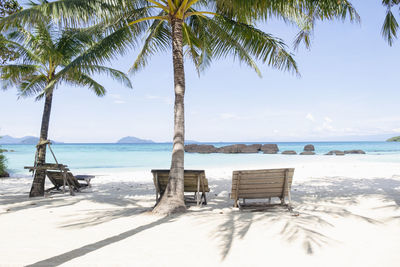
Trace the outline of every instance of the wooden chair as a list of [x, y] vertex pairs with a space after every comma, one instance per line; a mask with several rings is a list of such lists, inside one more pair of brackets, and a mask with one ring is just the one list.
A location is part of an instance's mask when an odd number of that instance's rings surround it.
[[[33, 166], [28, 166], [23, 168], [28, 169], [32, 172], [39, 170], [45, 171], [47, 176], [54, 186], [44, 191], [48, 192], [54, 189], [58, 190], [62, 187], [65, 192], [65, 186], [68, 186], [70, 191], [71, 195], [74, 195], [74, 191], [80, 191], [80, 188], [90, 186], [90, 180], [95, 177], [91, 175], [80, 175], [74, 176], [69, 170], [67, 165], [46, 163], [41, 165]], [[77, 180], [81, 180], [86, 182], [86, 184], [81, 183]]]
[[[205, 170], [184, 170], [184, 192], [194, 192], [195, 194], [193, 199], [196, 201], [197, 205], [203, 204], [207, 205], [206, 192], [209, 192], [210, 190], [208, 186], [208, 181], [205, 176]], [[170, 169], [163, 169], [161, 170], [151, 170], [153, 176], [153, 180], [156, 190], [156, 202], [158, 203], [165, 191], [168, 181]], [[186, 202], [190, 200], [189, 198], [185, 198]], [[200, 197], [200, 192], [202, 193]]]
[[[54, 189], [59, 190], [60, 190], [61, 187], [66, 186], [73, 187], [71, 188], [75, 191], [80, 191], [80, 189], [86, 187], [91, 186], [90, 183], [91, 179], [95, 176], [87, 175], [79, 175], [75, 176], [70, 172], [69, 171], [65, 173], [66, 175], [66, 182], [64, 182], [64, 173], [61, 171], [57, 171], [53, 170], [51, 171], [46, 171], [47, 176], [52, 183], [53, 183], [54, 187], [48, 189], [45, 191], [50, 191]], [[87, 183], [81, 183], [78, 181], [84, 181]]]
[[[284, 205], [291, 211], [292, 209], [290, 191], [294, 172], [294, 168], [287, 168], [285, 169], [274, 169], [252, 170], [233, 171], [231, 197], [234, 201], [234, 207], [242, 206], [246, 206], [245, 199], [262, 199], [266, 198], [270, 200], [268, 204], [271, 204], [271, 197], [279, 197], [281, 201], [280, 205]], [[244, 199], [242, 204], [238, 203], [240, 198]], [[288, 204], [285, 203], [285, 197], [288, 197]]]

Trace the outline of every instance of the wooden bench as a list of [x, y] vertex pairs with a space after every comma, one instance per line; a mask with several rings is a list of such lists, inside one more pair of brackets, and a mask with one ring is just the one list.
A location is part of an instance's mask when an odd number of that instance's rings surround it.
[[[66, 184], [64, 184], [64, 176], [63, 172], [59, 171], [47, 171], [46, 173], [49, 180], [53, 183], [54, 187], [46, 190], [46, 191], [50, 191], [54, 189], [58, 190], [65, 185], [67, 185], [73, 188], [73, 190], [78, 191], [82, 188], [86, 187], [90, 187], [90, 180], [95, 176], [87, 175], [79, 175], [75, 176], [70, 172], [66, 172]], [[85, 181], [87, 183], [80, 183], [79, 180], [81, 181]]]
[[[208, 186], [208, 181], [205, 176], [205, 170], [184, 170], [184, 192], [195, 192], [194, 198], [197, 204], [198, 205], [203, 204], [207, 205], [206, 192], [209, 192], [210, 190]], [[156, 190], [156, 202], [158, 203], [165, 191], [168, 183], [169, 175], [169, 169], [163, 169], [161, 170], [151, 170], [153, 176], [153, 180]], [[184, 198], [188, 201], [189, 199]], [[200, 197], [200, 192], [202, 193]]]
[[[54, 189], [58, 190], [62, 187], [65, 192], [65, 186], [68, 186], [71, 193], [73, 195], [73, 191], [80, 191], [80, 188], [90, 186], [90, 180], [96, 176], [90, 175], [80, 175], [74, 176], [69, 170], [67, 165], [59, 164], [54, 164], [46, 163], [34, 167], [28, 166], [24, 168], [32, 172], [39, 170], [44, 170], [47, 176], [54, 186], [44, 191], [48, 192]], [[79, 183], [79, 181], [84, 181], [87, 183]]]
[[[232, 186], [231, 197], [234, 201], [234, 207], [239, 207], [239, 198], [243, 198], [243, 202], [240, 206], [246, 206], [245, 199], [262, 199], [266, 198], [270, 200], [268, 204], [271, 204], [271, 197], [279, 197], [281, 201], [280, 205], [287, 206], [289, 210], [292, 210], [291, 205], [291, 200], [290, 191], [294, 172], [294, 168], [287, 168], [283, 169], [273, 169], [249, 170], [233, 171], [232, 180]], [[285, 203], [285, 197], [288, 197], [288, 204]]]

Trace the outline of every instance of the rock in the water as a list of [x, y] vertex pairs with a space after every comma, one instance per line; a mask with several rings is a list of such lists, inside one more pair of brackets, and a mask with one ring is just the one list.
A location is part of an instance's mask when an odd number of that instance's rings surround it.
[[0, 177], [9, 177], [9, 173], [7, 172], [3, 172], [5, 173], [0, 173]]
[[185, 152], [194, 153], [213, 153], [217, 152], [217, 148], [212, 145], [204, 145], [192, 144], [188, 144], [190, 145], [185, 145], [184, 150], [185, 148]]
[[243, 144], [236, 144], [234, 145], [230, 145], [221, 147], [217, 149], [217, 152], [220, 153], [241, 153], [240, 151], [247, 146]]
[[265, 152], [263, 153], [266, 154], [276, 154], [279, 150], [278, 146], [276, 145], [278, 144], [265, 144], [261, 146], [261, 151]]
[[259, 152], [261, 148], [261, 144], [251, 144], [253, 145], [249, 145], [242, 147], [239, 148], [239, 152], [237, 153], [257, 153]]
[[310, 144], [307, 144], [309, 145], [304, 146], [304, 151], [315, 151], [315, 149], [314, 145]]
[[289, 155], [297, 155], [297, 152], [292, 150], [285, 150], [287, 151], [283, 151], [282, 154]]
[[367, 154], [362, 150], [347, 150], [343, 152], [345, 153], [343, 154]]
[[340, 156], [338, 155], [342, 156], [346, 154], [342, 151], [337, 150], [334, 150], [330, 151], [324, 155], [335, 155]]
[[303, 151], [305, 152], [301, 152], [300, 155], [315, 155], [315, 152], [311, 151]]
[[9, 151], [6, 149], [0, 149], [0, 153], [7, 152]]

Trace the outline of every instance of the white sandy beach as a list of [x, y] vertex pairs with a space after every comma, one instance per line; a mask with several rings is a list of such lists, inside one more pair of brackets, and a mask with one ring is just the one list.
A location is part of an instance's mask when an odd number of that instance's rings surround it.
[[[368, 161], [358, 161], [353, 157], [320, 157], [292, 166], [285, 166], [284, 162], [278, 166], [241, 166], [206, 169], [211, 191], [208, 195], [209, 204], [200, 208], [191, 205], [187, 213], [164, 218], [153, 215], [149, 212], [155, 201], [155, 194], [150, 172], [131, 172], [95, 177], [92, 188], [74, 196], [55, 194], [42, 198], [28, 199], [31, 179], [27, 178], [0, 179], [0, 266], [21, 266], [25, 265], [44, 266], [247, 266], [266, 266], [272, 264], [283, 266], [398, 266], [400, 261], [400, 164]], [[296, 167], [292, 189], [294, 209], [301, 214], [297, 218], [282, 208], [261, 212], [241, 211], [232, 207], [233, 202], [229, 198], [232, 169], [270, 168], [275, 167]]]

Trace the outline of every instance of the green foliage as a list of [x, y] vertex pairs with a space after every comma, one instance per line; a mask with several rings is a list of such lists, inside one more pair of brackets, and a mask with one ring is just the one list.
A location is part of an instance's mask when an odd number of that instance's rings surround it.
[[[255, 27], [256, 22], [262, 20], [268, 20], [272, 17], [277, 18], [298, 26], [300, 31], [295, 40], [296, 46], [304, 42], [308, 48], [311, 42], [311, 35], [316, 21], [335, 18], [342, 19], [359, 20], [358, 15], [352, 6], [348, 1], [326, 0], [219, 0], [178, 0], [174, 1], [154, 0], [76, 0], [72, 1], [62, 0], [53, 2], [45, 2], [40, 5], [31, 7], [0, 21], [0, 30], [4, 30], [16, 23], [27, 25], [33, 21], [39, 20], [42, 13], [49, 16], [65, 25], [75, 25], [99, 22], [104, 28], [103, 40], [99, 44], [97, 48], [108, 52], [94, 57], [90, 52], [82, 56], [89, 62], [108, 60], [126, 52], [128, 48], [136, 48], [139, 40], [144, 37], [144, 44], [131, 69], [133, 72], [146, 67], [150, 57], [156, 53], [171, 49], [171, 31], [169, 20], [171, 16], [179, 18], [184, 21], [183, 33], [186, 56], [193, 61], [199, 73], [206, 68], [215, 60], [224, 59], [228, 56], [232, 56], [250, 67], [260, 74], [257, 61], [278, 69], [298, 73], [298, 69], [293, 57], [282, 40], [260, 30]], [[94, 54], [99, 54], [93, 49]]]
[[[102, 37], [101, 32], [102, 26], [79, 29], [74, 29], [70, 28], [60, 29], [59, 25], [55, 24], [45, 15], [41, 14], [40, 19], [33, 24], [26, 27], [18, 27], [7, 34], [4, 42], [20, 54], [20, 57], [16, 60], [15, 64], [11, 64], [0, 66], [0, 72], [3, 90], [15, 85], [18, 88], [20, 96], [35, 96], [39, 99], [51, 92], [62, 84], [67, 84], [82, 87], [87, 87], [99, 96], [103, 96], [106, 91], [104, 87], [92, 78], [93, 74], [105, 74], [129, 87], [133, 87], [125, 74], [117, 70], [100, 65], [105, 60], [97, 60], [97, 56], [104, 53], [103, 47], [99, 47], [97, 40]], [[87, 55], [91, 55], [90, 62], [87, 59]]]
[[397, 137], [393, 137], [386, 140], [388, 142], [400, 142], [400, 136], [395, 136]]
[[382, 3], [386, 8], [386, 15], [382, 28], [382, 35], [391, 47], [392, 46], [395, 39], [397, 39], [397, 33], [399, 29], [399, 25], [394, 14], [392, 13], [392, 9], [395, 7], [400, 8], [400, 0], [383, 0]]
[[3, 156], [3, 151], [0, 146], [0, 177], [1, 177], [5, 174], [6, 170], [6, 159], [4, 155]]
[[[4, 36], [0, 34], [0, 64], [4, 64], [8, 61], [10, 61], [14, 60], [18, 57], [18, 53], [14, 52], [11, 47], [4, 44]], [[16, 0], [0, 0], [0, 19], [4, 17], [12, 14], [21, 10], [22, 9]]]

